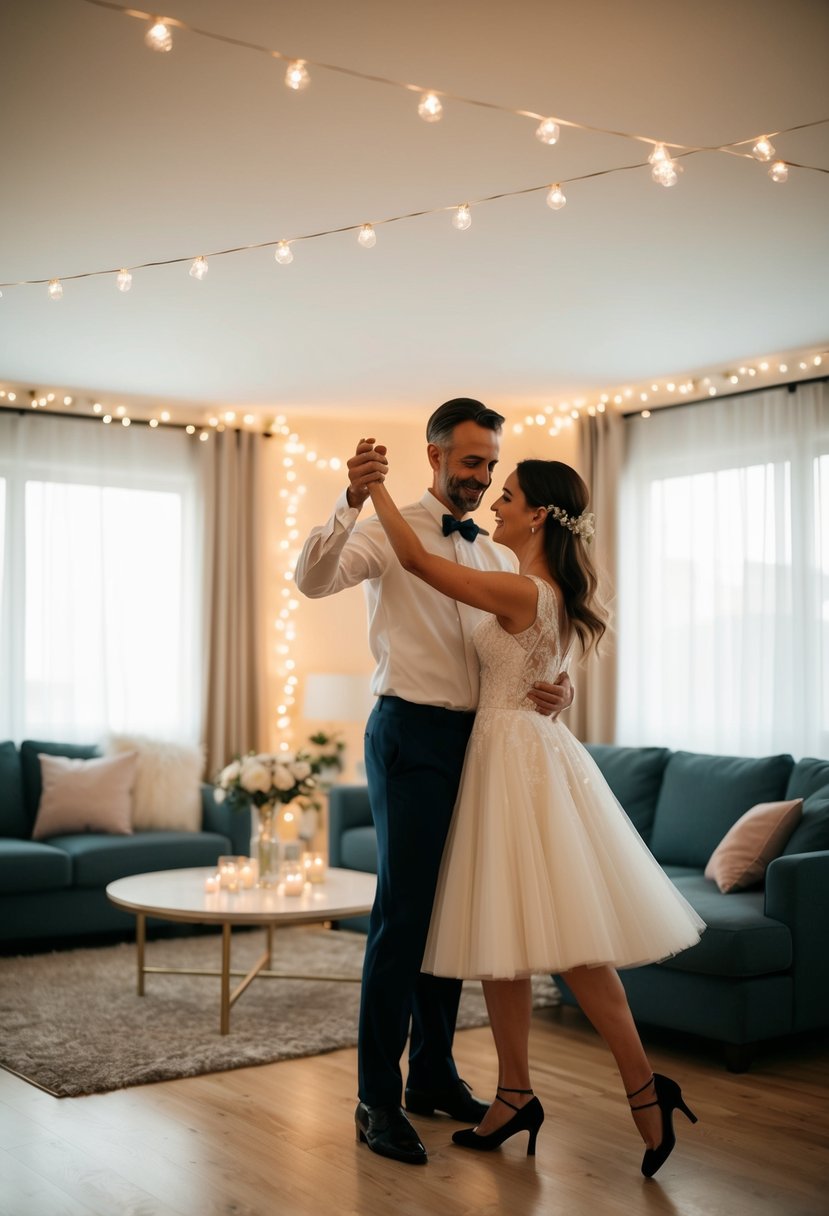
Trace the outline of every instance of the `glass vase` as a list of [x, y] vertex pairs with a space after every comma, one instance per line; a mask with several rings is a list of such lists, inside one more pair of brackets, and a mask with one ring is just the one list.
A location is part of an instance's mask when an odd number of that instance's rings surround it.
[[276, 887], [280, 881], [281, 851], [278, 829], [279, 828], [277, 810], [275, 805], [268, 803], [255, 809], [255, 820], [256, 832], [252, 844], [252, 854], [258, 862], [258, 886], [266, 888]]

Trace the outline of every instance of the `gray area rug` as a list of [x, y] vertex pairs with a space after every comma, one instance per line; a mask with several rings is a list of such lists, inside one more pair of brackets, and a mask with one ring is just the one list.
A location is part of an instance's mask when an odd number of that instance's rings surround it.
[[[320, 980], [255, 979], [231, 1010], [230, 1034], [219, 1034], [219, 978], [215, 977], [148, 975], [144, 998], [136, 995], [136, 952], [133, 944], [0, 959], [0, 1065], [58, 1097], [71, 1097], [316, 1054], [355, 1045], [360, 984], [325, 981], [327, 975], [360, 975], [365, 943], [364, 935], [311, 928], [288, 928], [274, 934], [273, 969], [320, 976]], [[219, 936], [154, 940], [147, 945], [146, 965], [217, 969], [221, 963]], [[487, 1024], [481, 985], [468, 981], [464, 986], [458, 1022], [459, 1029]], [[264, 931], [233, 934], [232, 967], [248, 968], [264, 949]], [[534, 978], [534, 1003], [537, 1008], [558, 1004], [560, 997], [549, 976]]]

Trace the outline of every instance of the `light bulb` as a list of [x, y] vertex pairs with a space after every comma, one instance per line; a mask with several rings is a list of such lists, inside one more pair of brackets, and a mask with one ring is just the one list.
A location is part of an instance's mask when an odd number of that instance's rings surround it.
[[752, 149], [752, 153], [757, 160], [762, 162], [766, 162], [770, 160], [774, 154], [775, 150], [769, 139], [764, 136], [755, 143]]
[[554, 145], [558, 140], [560, 136], [560, 128], [553, 118], [545, 118], [539, 125], [535, 132], [535, 136], [539, 141], [548, 145]]
[[785, 161], [776, 161], [769, 169], [769, 175], [774, 182], [778, 183], [782, 183], [787, 180], [789, 171], [788, 166]]
[[145, 44], [151, 49], [157, 52], [166, 53], [172, 49], [172, 35], [168, 26], [163, 22], [154, 18], [150, 27], [145, 35]]
[[117, 287], [120, 292], [127, 292], [131, 289], [132, 283], [132, 275], [127, 269], [122, 269], [117, 276]]
[[60, 300], [63, 295], [63, 289], [61, 281], [58, 279], [52, 279], [48, 285], [48, 290], [50, 298], [54, 300]]
[[372, 224], [363, 224], [358, 235], [358, 243], [364, 248], [372, 248], [376, 243], [376, 234]]
[[651, 174], [652, 178], [656, 183], [668, 188], [676, 184], [679, 174], [682, 170], [682, 166], [675, 164], [664, 144], [658, 143], [648, 159], [652, 167]]
[[564, 207], [566, 203], [566, 197], [562, 192], [560, 184], [555, 184], [550, 190], [546, 198], [547, 205], [554, 210], [558, 210]]
[[307, 70], [304, 60], [295, 60], [290, 62], [286, 71], [285, 80], [286, 86], [295, 91], [300, 91], [306, 88], [310, 82], [310, 76]]
[[209, 269], [207, 259], [203, 256], [199, 256], [194, 260], [189, 269], [190, 276], [202, 281], [207, 274]]
[[442, 117], [443, 111], [443, 106], [438, 96], [434, 92], [423, 94], [418, 105], [418, 115], [426, 122], [431, 123], [439, 121]]
[[274, 257], [277, 263], [283, 265], [290, 264], [293, 260], [294, 256], [289, 244], [285, 241], [280, 241], [277, 245], [274, 253]]
[[468, 203], [458, 206], [452, 218], [452, 223], [455, 228], [461, 231], [468, 229], [472, 222], [470, 210]]

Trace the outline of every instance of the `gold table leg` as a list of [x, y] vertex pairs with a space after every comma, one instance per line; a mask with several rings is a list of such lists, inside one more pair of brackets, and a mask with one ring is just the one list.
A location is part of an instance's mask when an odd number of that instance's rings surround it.
[[144, 913], [138, 913], [136, 920], [137, 968], [137, 995], [141, 996], [145, 995], [145, 952], [146, 930], [146, 917]]
[[230, 923], [223, 923], [222, 930], [221, 997], [220, 1020], [220, 1032], [223, 1036], [229, 1033], [230, 1008], [232, 1001], [229, 988], [230, 980], [231, 930]]

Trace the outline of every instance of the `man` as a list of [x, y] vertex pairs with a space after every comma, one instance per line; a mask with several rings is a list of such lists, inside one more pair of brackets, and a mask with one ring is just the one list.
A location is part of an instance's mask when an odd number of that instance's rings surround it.
[[[363, 582], [367, 597], [371, 649], [377, 664], [371, 688], [378, 698], [366, 728], [366, 770], [378, 849], [378, 883], [365, 954], [358, 1044], [360, 1101], [355, 1116], [358, 1136], [376, 1153], [411, 1164], [426, 1162], [426, 1151], [400, 1105], [402, 1081], [400, 1061], [411, 1023], [406, 1109], [425, 1116], [440, 1110], [454, 1118], [477, 1124], [488, 1109], [458, 1077], [451, 1050], [462, 982], [419, 973], [438, 874], [478, 698], [479, 670], [471, 635], [483, 613], [444, 597], [400, 567], [376, 518], [355, 524], [372, 482], [383, 479], [387, 469], [385, 449], [366, 438], [348, 462], [349, 483], [326, 526], [312, 530], [297, 564], [296, 584], [303, 593], [315, 599]], [[474, 568], [516, 570], [513, 554], [492, 542], [466, 515], [478, 508], [498, 460], [503, 417], [475, 400], [459, 397], [439, 406], [427, 423], [427, 450], [433, 484], [418, 502], [402, 509], [404, 515], [430, 551]], [[539, 685], [528, 692], [542, 713], [558, 712], [573, 699], [566, 676], [560, 685]]]

